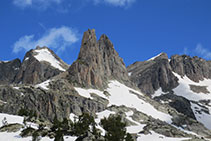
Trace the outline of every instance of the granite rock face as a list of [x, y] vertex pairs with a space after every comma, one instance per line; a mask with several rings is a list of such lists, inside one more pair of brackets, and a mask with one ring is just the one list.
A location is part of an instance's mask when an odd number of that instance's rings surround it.
[[4, 61], [0, 61], [0, 84], [9, 84], [13, 82], [15, 77], [17, 74], [19, 70], [21, 65], [21, 61], [19, 59], [15, 59], [15, 60], [3, 62]]
[[192, 57], [185, 55], [177, 55], [171, 56], [170, 61], [165, 53], [161, 53], [160, 55], [150, 60], [149, 60], [142, 62], [136, 62], [127, 68], [130, 75], [130, 80], [137, 84], [141, 91], [147, 94], [152, 94], [161, 87], [164, 92], [170, 91], [174, 88], [178, 86], [178, 81], [177, 77], [173, 74], [173, 72], [178, 74], [183, 77], [183, 76], [187, 76], [190, 79], [195, 82], [199, 82], [200, 80], [209, 79], [211, 78], [211, 62], [205, 60], [198, 57]]
[[131, 81], [135, 83], [140, 89], [143, 93], [150, 94], [152, 94], [161, 87], [164, 92], [165, 92], [169, 91], [177, 86], [178, 86], [178, 81], [177, 76], [176, 78], [172, 72], [172, 71], [171, 67], [169, 63], [168, 56], [164, 53], [162, 53], [154, 59], [142, 62], [136, 62], [127, 68], [130, 76]]
[[16, 89], [10, 86], [0, 85], [0, 97], [1, 101], [0, 106], [0, 112], [17, 115], [19, 111], [23, 108], [27, 110], [31, 110], [35, 112], [38, 116], [40, 118], [48, 120], [53, 121], [53, 120], [55, 116], [59, 119], [63, 119], [64, 117], [69, 118], [70, 113], [73, 113], [77, 115], [81, 115], [83, 111], [84, 112], [88, 112], [94, 115], [97, 112], [103, 111], [107, 105], [102, 103], [95, 100], [88, 99], [77, 94], [77, 92], [73, 89], [68, 89], [69, 93], [65, 93], [64, 91], [58, 91], [54, 90], [50, 91], [39, 88], [35, 88], [31, 86], [26, 86], [28, 87], [23, 86], [18, 89]]
[[193, 81], [198, 82], [201, 80], [204, 80], [204, 78], [210, 79], [211, 77], [211, 65], [210, 61], [207, 61], [201, 58], [197, 57], [191, 57], [186, 55], [178, 56], [180, 55], [175, 55], [171, 57], [171, 59], [170, 64], [173, 71], [182, 76], [186, 75], [189, 78]]
[[74, 84], [81, 85], [84, 87], [92, 87], [99, 88], [101, 89], [105, 87], [108, 80], [113, 79], [119, 80], [121, 82], [129, 83], [129, 80], [127, 70], [123, 61], [115, 50], [112, 43], [106, 35], [102, 35], [98, 42], [95, 34], [95, 30], [89, 30], [84, 33], [81, 46], [80, 52], [77, 60], [72, 64], [68, 70], [69, 74], [68, 80]]
[[67, 69], [68, 67], [68, 65], [63, 62], [53, 51], [46, 47], [41, 47], [43, 48], [38, 47], [37, 48], [26, 53], [26, 54], [22, 63], [19, 71], [15, 78], [14, 82], [16, 83], [29, 84], [35, 84], [40, 83], [53, 77], [54, 76], [55, 76], [62, 72], [62, 71], [57, 68], [53, 67], [49, 62], [45, 61], [40, 61], [35, 57], [37, 54], [36, 50], [37, 51], [42, 50], [52, 55], [55, 59], [57, 61], [61, 64], [62, 68]]

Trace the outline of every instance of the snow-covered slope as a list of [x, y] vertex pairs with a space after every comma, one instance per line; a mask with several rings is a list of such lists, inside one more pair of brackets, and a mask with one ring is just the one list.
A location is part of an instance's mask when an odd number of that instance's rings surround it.
[[33, 51], [37, 53], [37, 55], [33, 56], [39, 61], [44, 61], [48, 62], [54, 67], [62, 71], [66, 71], [64, 70], [66, 69], [62, 68], [61, 64], [52, 54], [47, 48], [40, 48], [42, 49], [37, 49]]
[[85, 90], [87, 89], [80, 88], [76, 88], [76, 89], [80, 95], [85, 97], [87, 98], [91, 98], [92, 100], [91, 93], [94, 93], [101, 97], [102, 97], [108, 100], [109, 102], [108, 106], [112, 106], [113, 105], [118, 106], [122, 106], [123, 105], [130, 108], [136, 108], [137, 110], [155, 118], [165, 122], [170, 123], [172, 122], [171, 118], [172, 118], [171, 116], [165, 113], [159, 111], [150, 104], [146, 102], [142, 99], [141, 99], [136, 95], [140, 95], [143, 96], [143, 94], [138, 91], [132, 89], [124, 85], [117, 81], [110, 81], [109, 85], [108, 83], [108, 87], [105, 91], [109, 92], [109, 96], [105, 96], [102, 91], [91, 89]]
[[[205, 127], [206, 127], [211, 130], [211, 114], [210, 116], [211, 110], [211, 80], [209, 79], [204, 79], [204, 80], [197, 83], [198, 82], [194, 82], [191, 80], [186, 76], [182, 77], [175, 73], [174, 73], [179, 79], [179, 86], [173, 90], [175, 94], [186, 98], [187, 99], [194, 102], [191, 102], [191, 107], [194, 113], [197, 120], [205, 125]], [[191, 85], [193, 86], [197, 86], [205, 88], [208, 92], [205, 93], [201, 92], [195, 92], [192, 90], [191, 89]], [[206, 101], [209, 102], [205, 104], [200, 101]]]
[[[107, 104], [108, 109], [97, 114], [96, 122], [98, 125], [97, 127], [102, 131], [102, 135], [106, 134], [105, 133], [103, 129], [99, 124], [101, 119], [109, 117], [109, 115], [113, 114], [117, 114], [116, 112], [108, 108], [113, 106], [120, 107], [116, 109], [121, 109], [122, 106], [127, 108], [125, 109], [130, 109], [132, 110], [124, 111], [124, 113], [126, 117], [124, 118], [134, 124], [127, 126], [127, 132], [131, 133], [132, 134], [136, 133], [136, 134], [143, 130], [146, 125], [145, 123], [140, 120], [134, 120], [134, 109], [150, 117], [152, 117], [159, 120], [164, 122], [169, 125], [175, 127], [179, 130], [186, 133], [193, 133], [186, 130], [182, 128], [176, 127], [172, 122], [172, 116], [166, 112], [160, 111], [145, 99], [144, 100], [144, 96], [145, 95], [140, 92], [130, 88], [119, 82], [115, 80], [113, 80], [108, 83], [108, 88], [103, 91], [98, 90], [94, 89], [87, 89], [76, 87], [75, 88], [78, 93], [82, 96], [90, 99], [94, 99], [93, 94], [93, 93], [104, 99], [108, 100], [108, 106]], [[142, 134], [138, 134], [138, 136], [137, 140], [151, 141], [151, 140], [155, 141], [159, 140], [168, 141], [178, 141], [188, 139], [190, 138], [179, 138], [167, 137], [161, 134], [150, 131], [152, 133], [146, 135]]]
[[[203, 81], [199, 81], [198, 83], [191, 80], [186, 76], [181, 76], [176, 73], [173, 72], [175, 76], [179, 79], [179, 84], [173, 91], [175, 95], [184, 97], [185, 98], [190, 101], [191, 105], [191, 108], [197, 120], [197, 121], [201, 122], [204, 126], [211, 130], [211, 79], [204, 79]], [[166, 94], [160, 89], [159, 88], [152, 96], [153, 98], [156, 97]], [[190, 87], [196, 87], [196, 89], [195, 91]]]

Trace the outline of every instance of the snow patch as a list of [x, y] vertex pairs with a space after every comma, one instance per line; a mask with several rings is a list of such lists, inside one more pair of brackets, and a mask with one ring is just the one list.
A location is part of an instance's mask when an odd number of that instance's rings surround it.
[[39, 84], [35, 85], [36, 88], [40, 87], [46, 90], [50, 89], [48, 88], [49, 84], [51, 81], [52, 80], [48, 80], [46, 81], [45, 81]]
[[79, 94], [80, 95], [87, 98], [93, 99], [91, 96], [92, 93], [96, 94], [101, 97], [107, 99], [109, 98], [107, 97], [106, 97], [104, 93], [101, 91], [94, 89], [87, 89], [76, 87], [75, 88], [75, 89]]
[[137, 125], [134, 125], [126, 127], [127, 131], [128, 132], [132, 134], [135, 133], [137, 133], [143, 130], [144, 126], [146, 126], [146, 124], [141, 124], [138, 122], [134, 121], [131, 117], [133, 115], [133, 111], [128, 111], [130, 112], [126, 112], [126, 116], [128, 116], [126, 118], [132, 122], [136, 124]]
[[199, 81], [199, 83], [197, 83], [191, 80], [186, 76], [181, 77], [181, 76], [176, 73], [173, 72], [175, 76], [179, 79], [179, 86], [172, 90], [174, 91], [176, 95], [185, 97], [186, 99], [194, 101], [207, 100], [211, 100], [211, 93], [206, 94], [202, 93], [197, 93], [193, 92], [190, 88], [190, 85], [205, 86], [206, 86], [208, 91], [211, 92], [211, 80], [209, 79], [204, 79], [203, 81]]
[[26, 61], [30, 58], [28, 57], [27, 57], [23, 60]]
[[14, 89], [19, 90], [21, 88], [17, 87], [13, 87]]
[[44, 61], [48, 62], [54, 67], [62, 71], [65, 71], [65, 69], [61, 67], [61, 65], [59, 61], [54, 57], [48, 49], [44, 48], [45, 49], [41, 49], [33, 50], [38, 54], [34, 56], [38, 61]]
[[102, 131], [102, 135], [104, 136], [106, 131], [99, 125], [101, 120], [101, 119], [106, 118], [108, 118], [111, 114], [115, 114], [115, 112], [107, 110], [104, 110], [104, 111], [97, 113], [96, 112], [97, 118], [96, 117], [95, 121], [97, 124], [97, 128], [101, 130]]
[[71, 113], [69, 118], [70, 118], [71, 121], [74, 122], [77, 116], [75, 114]]
[[161, 88], [160, 88], [156, 91], [155, 92], [152, 96], [152, 98], [158, 97], [162, 95], [163, 94], [167, 94], [161, 90], [163, 89]]
[[157, 55], [147, 60], [147, 61], [151, 61], [160, 56], [161, 55], [163, 54], [161, 53]]

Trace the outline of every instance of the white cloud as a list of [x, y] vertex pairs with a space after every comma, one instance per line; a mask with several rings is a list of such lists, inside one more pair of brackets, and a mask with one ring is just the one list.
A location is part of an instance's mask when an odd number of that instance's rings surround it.
[[[18, 7], [23, 9], [28, 8], [28, 7], [37, 9], [41, 10], [45, 10], [51, 7], [51, 8], [55, 9], [59, 12], [63, 12], [64, 13], [68, 12], [69, 9], [72, 4], [74, 4], [75, 3], [71, 0], [13, 0], [13, 4]], [[126, 7], [126, 8], [132, 5], [136, 0], [78, 0], [78, 1], [81, 5], [90, 3], [90, 2], [95, 4], [105, 4], [114, 6], [119, 7]]]
[[65, 50], [66, 48], [71, 46], [74, 43], [78, 41], [78, 35], [77, 31], [76, 31], [71, 28], [64, 26], [63, 26], [59, 28], [53, 28], [46, 31], [39, 39], [35, 39], [35, 35], [26, 35], [22, 37], [16, 42], [15, 43], [13, 47], [13, 52], [16, 53], [17, 53], [23, 50], [27, 51], [36, 47], [37, 46], [46, 46], [56, 50], [56, 52], [60, 52]]
[[13, 0], [13, 4], [21, 8], [32, 7], [42, 9], [46, 10], [44, 9], [46, 9], [50, 6], [54, 4], [58, 4], [57, 5], [62, 3], [63, 0]]
[[94, 0], [95, 4], [102, 3], [110, 4], [110, 5], [122, 7], [127, 7], [134, 3], [136, 0]]
[[211, 51], [205, 48], [200, 44], [198, 44], [195, 49], [194, 51], [195, 53], [203, 58], [207, 59], [211, 59]]
[[13, 4], [21, 8], [24, 8], [32, 5], [32, 0], [13, 0]]

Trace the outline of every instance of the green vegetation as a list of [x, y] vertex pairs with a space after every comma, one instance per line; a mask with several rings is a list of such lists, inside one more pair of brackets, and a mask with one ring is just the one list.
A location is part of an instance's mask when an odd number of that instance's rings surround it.
[[91, 133], [89, 126], [91, 125], [92, 127], [96, 125], [96, 124], [93, 117], [86, 113], [83, 113], [80, 117], [79, 115], [78, 121], [73, 124], [73, 129], [72, 127], [73, 131], [73, 134], [77, 136], [83, 136], [89, 132], [90, 131]]
[[24, 116], [29, 117], [30, 120], [33, 116], [34, 117], [37, 118], [37, 114], [36, 111], [31, 110], [27, 109], [21, 108], [18, 113], [19, 116]]
[[121, 117], [119, 116], [110, 116], [107, 118], [105, 118], [101, 120], [101, 124], [106, 131], [105, 138], [106, 141], [125, 141], [123, 140], [129, 141], [133, 141], [132, 136], [128, 133], [126, 133], [126, 123], [125, 123], [121, 121]]
[[[80, 141], [84, 139], [84, 138], [88, 138], [88, 140], [97, 141], [133, 141], [131, 134], [127, 133], [126, 130], [126, 123], [122, 121], [120, 116], [114, 116], [114, 115], [107, 118], [102, 119], [100, 123], [106, 132], [105, 136], [103, 137], [102, 138], [100, 130], [96, 128], [96, 124], [94, 118], [94, 117], [87, 113], [84, 113], [81, 115], [76, 119], [75, 119], [73, 123], [72, 121], [66, 118], [65, 118], [61, 121], [59, 121], [55, 115], [55, 118], [54, 118], [52, 127], [48, 130], [44, 128], [45, 126], [41, 124], [40, 123], [39, 128], [40, 129], [36, 130], [30, 127], [28, 127], [22, 131], [21, 136], [23, 137], [28, 136], [32, 136], [34, 141], [38, 141], [37, 140], [40, 136], [44, 137], [45, 136], [49, 136], [53, 135], [54, 139], [54, 141], [64, 141], [63, 136], [74, 136], [78, 137], [76, 141]], [[24, 109], [20, 110], [20, 114], [25, 115], [30, 115], [31, 111], [27, 113]]]
[[27, 129], [22, 130], [21, 135], [20, 133], [21, 137], [23, 137], [32, 136], [35, 131], [35, 129], [30, 127], [25, 128]]

